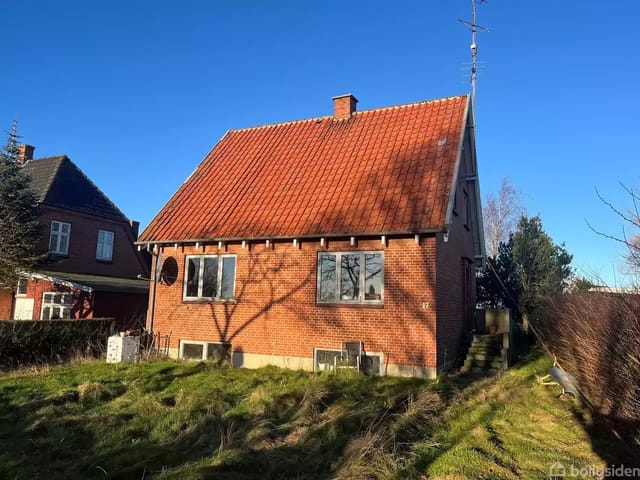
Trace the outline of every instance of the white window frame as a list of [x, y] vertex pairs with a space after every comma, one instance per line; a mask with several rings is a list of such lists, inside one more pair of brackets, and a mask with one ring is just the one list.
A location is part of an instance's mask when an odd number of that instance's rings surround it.
[[[326, 368], [318, 368], [320, 364], [319, 363], [317, 358], [318, 352], [323, 351], [335, 353], [338, 357], [342, 354], [342, 350], [338, 349], [314, 347], [313, 360], [313, 367], [315, 373], [320, 373], [326, 371], [333, 371], [334, 363], [328, 364], [323, 364]], [[378, 372], [373, 372], [375, 375], [382, 376], [384, 375], [384, 353], [380, 352], [366, 352], [366, 357], [379, 357], [379, 362], [380, 368]]]
[[[51, 320], [54, 309], [58, 309], [59, 313], [58, 317], [54, 319], [71, 319], [71, 314], [72, 294], [68, 292], [53, 292], [43, 292], [42, 296], [40, 316], [41, 320]], [[45, 302], [46, 295], [51, 295], [54, 300], [56, 295], [62, 295], [61, 300], [68, 299], [68, 303], [64, 301], [60, 303], [52, 302]], [[64, 318], [63, 313], [63, 309], [68, 307], [69, 311], [69, 317]], [[44, 318], [44, 310], [47, 306], [50, 310], [49, 311], [49, 318]]]
[[194, 344], [203, 346], [203, 350], [202, 357], [199, 359], [205, 361], [209, 359], [209, 344], [220, 345], [229, 345], [229, 348], [231, 348], [231, 343], [227, 342], [204, 341], [188, 340], [182, 340], [181, 338], [179, 346], [179, 354], [178, 358], [182, 360], [191, 360], [196, 361], [196, 359], [184, 359], [184, 348], [185, 344]]
[[[27, 278], [20, 278], [17, 283], [15, 297], [23, 297], [27, 296], [28, 290], [28, 285], [29, 279]], [[21, 292], [21, 285], [24, 285], [24, 292]]]
[[[365, 251], [319, 251], [317, 257], [317, 266], [316, 301], [320, 304], [362, 304], [367, 305], [384, 304], [384, 280], [385, 260], [384, 251], [379, 250]], [[320, 260], [322, 255], [336, 255], [336, 266], [337, 288], [338, 296], [340, 296], [342, 279], [341, 276], [341, 261], [342, 255], [360, 254], [362, 258], [362, 267], [359, 282], [359, 292], [358, 299], [337, 299], [325, 300], [321, 299], [321, 264]], [[382, 281], [381, 286], [380, 299], [370, 300], [365, 298], [366, 271], [365, 266], [365, 254], [379, 254], [382, 258]]]
[[[199, 255], [185, 255], [183, 282], [183, 301], [232, 301], [235, 297], [235, 287], [237, 271], [237, 255], [231, 254], [220, 255], [210, 254], [203, 254]], [[216, 297], [205, 297], [201, 296], [203, 287], [204, 267], [204, 260], [207, 258], [218, 258], [218, 265], [216, 283]], [[233, 258], [235, 263], [234, 267], [233, 290], [231, 297], [220, 297], [222, 287], [223, 273], [223, 264], [224, 258]], [[198, 296], [187, 296], [188, 272], [189, 258], [199, 258], [198, 287]]]
[[[50, 229], [49, 248], [50, 253], [62, 255], [68, 255], [69, 248], [70, 242], [71, 224], [69, 223], [56, 220], [52, 220]], [[66, 250], [61, 249], [61, 238], [66, 238]], [[51, 245], [54, 235], [56, 236], [55, 247], [54, 249], [51, 249]], [[68, 232], [63, 232], [63, 226], [68, 226]]]
[[[113, 250], [115, 237], [115, 233], [112, 231], [98, 229], [98, 236], [96, 252], [96, 259], [100, 261], [112, 261], [113, 257]], [[110, 242], [104, 237], [110, 235]], [[105, 248], [109, 248], [107, 252], [105, 252]], [[101, 235], [102, 234], [103, 238], [101, 241]]]

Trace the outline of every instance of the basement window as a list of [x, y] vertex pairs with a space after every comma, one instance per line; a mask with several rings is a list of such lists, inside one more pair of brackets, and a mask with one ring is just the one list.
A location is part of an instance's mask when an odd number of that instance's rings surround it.
[[384, 258], [382, 252], [320, 252], [318, 258], [317, 299], [318, 303], [383, 303], [384, 277]]
[[186, 360], [210, 360], [222, 363], [230, 363], [231, 359], [231, 344], [227, 342], [212, 342], [185, 340], [181, 340], [180, 343], [179, 354], [179, 358]]
[[236, 255], [190, 255], [186, 257], [183, 296], [184, 300], [228, 300], [234, 298], [236, 262]]

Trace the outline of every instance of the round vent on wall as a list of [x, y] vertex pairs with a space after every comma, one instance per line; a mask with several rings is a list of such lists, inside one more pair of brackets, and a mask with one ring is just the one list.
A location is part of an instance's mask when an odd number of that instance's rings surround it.
[[161, 283], [165, 285], [170, 286], [174, 284], [178, 277], [178, 263], [174, 257], [169, 257], [164, 260], [161, 270]]

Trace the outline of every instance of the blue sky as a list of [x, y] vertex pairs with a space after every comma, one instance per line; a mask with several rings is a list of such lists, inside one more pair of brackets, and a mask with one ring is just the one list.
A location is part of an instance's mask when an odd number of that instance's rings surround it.
[[[331, 114], [331, 96], [351, 92], [359, 98], [359, 110], [459, 94], [468, 92], [469, 33], [456, 19], [470, 17], [469, 0], [432, 1], [180, 1], [1, 0], [0, 7], [0, 55], [4, 66], [0, 81], [0, 128], [7, 130], [15, 117], [24, 141], [36, 146], [36, 157], [65, 153], [130, 217], [145, 226], [228, 129]], [[623, 209], [631, 204], [618, 182], [639, 187], [640, 67], [636, 34], [640, 3], [630, 0], [607, 2], [564, 0], [515, 1], [493, 0], [478, 7], [478, 22], [492, 30], [478, 36], [479, 58], [484, 66], [479, 75], [477, 146], [483, 195], [496, 190], [505, 175], [523, 191], [528, 214], [541, 214], [544, 226], [556, 242], [565, 242], [579, 273], [598, 274], [612, 284], [625, 281], [616, 268], [620, 246], [590, 232], [585, 219], [604, 231], [619, 234], [620, 222], [596, 197], [595, 188]]]

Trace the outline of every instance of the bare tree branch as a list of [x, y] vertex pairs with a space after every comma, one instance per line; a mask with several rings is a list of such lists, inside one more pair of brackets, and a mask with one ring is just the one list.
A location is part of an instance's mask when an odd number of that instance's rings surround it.
[[515, 231], [520, 217], [526, 213], [526, 211], [521, 202], [521, 192], [513, 186], [508, 178], [504, 178], [497, 196], [491, 193], [486, 196], [483, 209], [483, 220], [487, 255], [493, 257], [497, 254], [500, 243], [508, 240], [509, 235]]
[[[602, 232], [594, 227], [585, 219], [588, 226], [594, 233], [622, 244], [627, 248], [628, 252], [623, 255], [625, 263], [632, 273], [640, 274], [640, 192], [637, 191], [620, 182], [621, 187], [631, 198], [632, 208], [626, 213], [618, 208], [602, 196], [596, 187], [595, 191], [600, 201], [622, 219], [622, 235], [618, 236]], [[637, 230], [639, 233], [632, 233]], [[631, 228], [631, 232], [627, 231]]]

